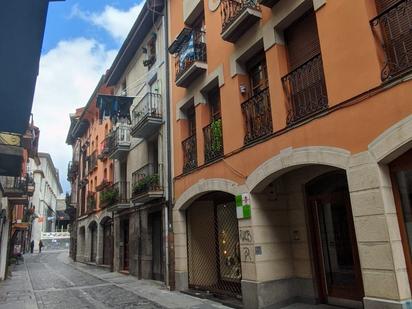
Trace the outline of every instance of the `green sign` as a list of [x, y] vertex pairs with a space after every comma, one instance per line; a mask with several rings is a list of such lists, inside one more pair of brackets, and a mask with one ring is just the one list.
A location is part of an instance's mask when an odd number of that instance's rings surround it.
[[251, 218], [251, 207], [250, 202], [251, 204], [250, 194], [248, 193], [244, 193], [236, 196], [236, 200], [237, 218], [240, 219], [247, 219]]

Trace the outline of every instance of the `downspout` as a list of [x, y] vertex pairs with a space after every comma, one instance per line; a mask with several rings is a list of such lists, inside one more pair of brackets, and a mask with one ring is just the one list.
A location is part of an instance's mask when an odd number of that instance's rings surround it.
[[168, 233], [166, 251], [166, 263], [168, 270], [168, 283], [170, 290], [175, 290], [174, 256], [174, 238], [172, 221], [173, 195], [172, 165], [171, 121], [170, 100], [170, 71], [168, 47], [169, 45], [169, 26], [168, 22], [169, 14], [169, 1], [165, 0], [164, 28], [165, 67], [166, 77], [165, 98], [166, 96], [166, 128], [167, 132], [166, 136], [167, 142], [167, 178], [168, 188], [165, 225], [167, 229]]

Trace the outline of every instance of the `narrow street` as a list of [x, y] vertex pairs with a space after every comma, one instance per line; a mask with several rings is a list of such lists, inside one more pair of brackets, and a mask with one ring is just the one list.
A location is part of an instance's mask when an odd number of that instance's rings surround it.
[[25, 255], [25, 261], [13, 266], [13, 273], [12, 278], [0, 283], [0, 308], [20, 308], [71, 308], [75, 309], [84, 308], [140, 308], [144, 309], [177, 308], [210, 309], [226, 307], [208, 300], [199, 299], [176, 292], [170, 292], [158, 283], [151, 281], [140, 281], [133, 277], [111, 272], [107, 270], [93, 266], [73, 262], [69, 260], [67, 251], [47, 252], [41, 254]]

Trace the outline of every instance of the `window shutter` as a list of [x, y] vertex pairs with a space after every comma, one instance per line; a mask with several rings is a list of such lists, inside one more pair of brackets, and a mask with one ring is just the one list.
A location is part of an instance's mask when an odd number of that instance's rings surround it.
[[293, 70], [306, 62], [320, 53], [320, 45], [316, 21], [315, 11], [311, 10], [287, 28], [284, 33], [287, 50], [290, 70]]

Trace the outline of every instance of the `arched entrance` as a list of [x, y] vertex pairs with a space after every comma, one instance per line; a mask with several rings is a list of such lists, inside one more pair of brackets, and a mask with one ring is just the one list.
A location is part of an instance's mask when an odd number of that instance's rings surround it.
[[97, 224], [94, 220], [89, 226], [90, 240], [90, 262], [96, 262], [97, 250]]
[[364, 295], [353, 219], [346, 176], [343, 171], [334, 171], [317, 177], [306, 185], [306, 193], [308, 213], [308, 220], [313, 256], [320, 301], [326, 303], [331, 303], [331, 298], [348, 299], [358, 301], [362, 301]]
[[393, 161], [389, 164], [397, 214], [401, 236], [403, 249], [404, 252], [409, 281], [412, 282], [412, 211], [412, 149], [411, 149]]
[[103, 237], [102, 242], [103, 242], [102, 247], [102, 253], [103, 257], [102, 261], [103, 265], [112, 265], [113, 259], [113, 222], [111, 218], [109, 217], [105, 217], [101, 222], [102, 233]]
[[220, 192], [211, 192], [195, 200], [186, 211], [187, 221], [188, 276], [189, 289], [207, 291], [220, 296], [225, 295], [233, 297], [241, 298], [241, 283], [242, 275], [239, 244], [239, 240], [238, 221], [236, 215], [235, 197], [231, 194]]
[[[255, 182], [255, 186], [251, 187], [252, 219], [251, 236], [254, 240], [256, 274], [255, 285], [257, 290], [273, 290], [272, 295], [267, 294], [258, 299], [258, 303], [245, 303], [245, 306], [256, 307], [264, 307], [265, 302], [276, 306], [286, 303], [293, 303], [298, 299], [304, 302], [329, 304], [349, 308], [361, 308], [364, 295], [357, 245], [346, 173], [344, 169], [320, 163], [303, 162], [295, 160], [300, 164], [287, 166], [269, 173]], [[286, 163], [289, 158], [283, 158]]]

